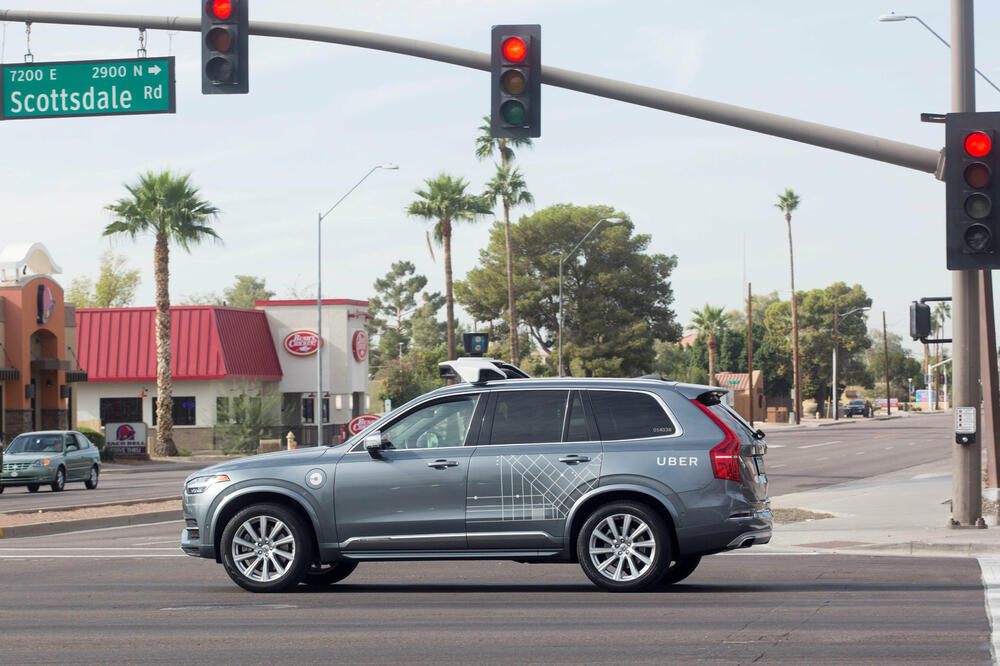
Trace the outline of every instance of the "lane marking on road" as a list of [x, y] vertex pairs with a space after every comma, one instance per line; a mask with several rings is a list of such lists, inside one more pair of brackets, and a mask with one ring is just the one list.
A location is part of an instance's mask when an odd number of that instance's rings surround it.
[[890, 450], [894, 448], [894, 446], [887, 446], [886, 445], [885, 450]]
[[856, 455], [864, 455], [867, 453], [863, 451], [859, 452], [856, 452], [855, 456]]
[[797, 447], [800, 449], [807, 449], [820, 447], [835, 444], [841, 443], [841, 440], [835, 440], [827, 442], [820, 443], [807, 445]]
[[827, 460], [827, 457], [819, 457], [815, 458], [816, 461], [820, 461]]
[[984, 590], [986, 613], [990, 623], [991, 631], [991, 648], [994, 664], [1000, 655], [1000, 558], [992, 557], [990, 558], [978, 558], [981, 567]]
[[785, 464], [777, 464], [775, 465], [768, 465], [769, 470], [770, 469], [776, 469], [788, 466]]
[[767, 446], [769, 449], [774, 448], [784, 448], [785, 446], [786, 445], [778, 444], [768, 444]]
[[218, 605], [195, 605], [171, 607], [160, 608], [159, 611], [178, 611], [201, 610], [228, 610], [236, 608], [241, 610], [246, 609], [264, 609], [268, 610], [279, 609], [294, 609], [299, 607], [295, 605], [283, 604], [241, 604], [237, 605], [231, 604], [220, 604]]

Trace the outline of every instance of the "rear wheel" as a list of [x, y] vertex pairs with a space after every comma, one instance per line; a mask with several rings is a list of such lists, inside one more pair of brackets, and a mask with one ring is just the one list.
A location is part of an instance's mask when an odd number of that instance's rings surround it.
[[662, 518], [647, 506], [636, 502], [621, 501], [607, 504], [597, 509], [585, 522], [577, 539], [577, 554], [581, 567], [593, 583], [607, 590], [629, 592], [643, 590], [660, 581], [671, 558], [671, 546], [668, 530]]
[[88, 489], [96, 489], [99, 479], [99, 473], [97, 465], [93, 465], [91, 469], [89, 478], [85, 482], [85, 487]]
[[334, 584], [341, 581], [353, 572], [358, 567], [358, 561], [342, 560], [331, 564], [314, 564], [308, 569], [302, 582], [308, 585], [318, 586]]
[[679, 559], [672, 562], [665, 572], [659, 583], [661, 586], [668, 586], [681, 581], [691, 575], [700, 563], [702, 557], [698, 555]]
[[305, 524], [297, 514], [281, 505], [271, 504], [256, 504], [243, 509], [228, 522], [223, 532], [221, 541], [223, 566], [231, 579], [245, 589], [255, 592], [279, 592], [295, 585], [302, 580], [312, 560], [312, 540]]
[[60, 467], [57, 470], [55, 479], [53, 481], [50, 485], [51, 490], [54, 492], [60, 492], [64, 489], [65, 485], [65, 472], [64, 468]]
[[4, 487], [2, 486], [0, 486], [0, 494], [2, 494], [4, 490]]

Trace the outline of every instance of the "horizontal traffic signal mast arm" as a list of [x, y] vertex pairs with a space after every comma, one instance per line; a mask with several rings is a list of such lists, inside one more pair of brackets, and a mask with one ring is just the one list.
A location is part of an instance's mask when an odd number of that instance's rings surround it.
[[[944, 172], [939, 166], [942, 156], [940, 151], [789, 117], [553, 67], [542, 65], [541, 78], [544, 84], [696, 118], [821, 147], [938, 175]], [[490, 54], [406, 38], [330, 27], [276, 22], [250, 21], [250, 35], [287, 38], [332, 43], [397, 53], [490, 72]], [[82, 25], [200, 32], [200, 20], [187, 18], [0, 9], [0, 21]]]

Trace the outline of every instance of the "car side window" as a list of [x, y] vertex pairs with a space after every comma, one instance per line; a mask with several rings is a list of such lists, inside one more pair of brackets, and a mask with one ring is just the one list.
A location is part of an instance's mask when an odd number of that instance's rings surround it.
[[497, 392], [496, 405], [494, 412], [491, 435], [488, 444], [493, 445], [561, 442], [566, 410], [568, 391], [554, 390], [516, 390]]
[[73, 433], [78, 443], [81, 450], [89, 448], [91, 444], [87, 438], [81, 433]]
[[420, 407], [406, 415], [382, 431], [383, 440], [389, 442], [388, 449], [419, 449], [463, 446], [479, 399], [479, 393], [445, 398]]
[[586, 420], [586, 416], [580, 392], [575, 390], [570, 398], [569, 412], [567, 418], [567, 429], [565, 441], [570, 442], [579, 442], [591, 440]]
[[80, 450], [80, 446], [72, 434], [67, 437], [66, 444], [66, 450], [67, 452]]
[[638, 392], [593, 390], [588, 392], [602, 441], [606, 441], [661, 437], [675, 433], [677, 429], [657, 400], [650, 394]]

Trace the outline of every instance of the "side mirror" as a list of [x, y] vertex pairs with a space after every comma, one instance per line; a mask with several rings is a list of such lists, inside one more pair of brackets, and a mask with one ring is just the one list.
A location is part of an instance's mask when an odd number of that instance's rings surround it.
[[364, 443], [365, 448], [373, 459], [378, 459], [382, 458], [382, 451], [385, 447], [383, 442], [382, 435], [378, 430], [366, 436]]
[[765, 434], [763, 430], [761, 429], [757, 429], [754, 434], [755, 439], [760, 440], [761, 440], [765, 438]]

